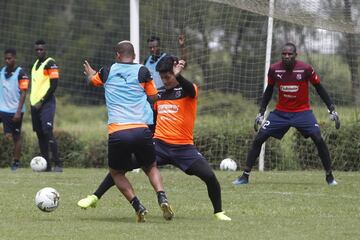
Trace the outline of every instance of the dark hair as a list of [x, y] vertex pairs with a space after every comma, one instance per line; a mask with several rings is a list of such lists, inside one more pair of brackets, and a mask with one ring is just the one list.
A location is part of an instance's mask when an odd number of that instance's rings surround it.
[[151, 37], [147, 39], [148, 44], [149, 42], [158, 41], [156, 42], [160, 43], [160, 38], [156, 36], [151, 36]]
[[174, 63], [178, 61], [178, 58], [173, 56], [168, 55], [166, 56], [165, 56], [161, 59], [160, 60], [156, 65], [156, 71], [159, 71], [157, 72], [161, 73], [173, 72], [173, 69]]
[[126, 40], [118, 43], [115, 47], [115, 51], [126, 56], [134, 56], [135, 54], [134, 48], [131, 42]]
[[44, 40], [40, 39], [36, 41], [35, 44], [36, 45], [45, 45], [46, 44]]
[[294, 53], [298, 52], [297, 51], [296, 45], [294, 43], [288, 42], [283, 46], [286, 47], [284, 46], [289, 46], [293, 48], [294, 49]]
[[4, 53], [5, 54], [11, 54], [15, 56], [16, 56], [16, 49], [14, 48], [9, 48], [5, 50]]

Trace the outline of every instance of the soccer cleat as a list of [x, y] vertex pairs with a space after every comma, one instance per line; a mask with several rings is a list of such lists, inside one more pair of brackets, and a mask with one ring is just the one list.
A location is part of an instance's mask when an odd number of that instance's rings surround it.
[[326, 182], [327, 182], [329, 186], [334, 186], [338, 184], [336, 180], [334, 178], [332, 174], [332, 173], [328, 174], [326, 176]]
[[219, 213], [215, 213], [214, 215], [217, 220], [226, 221], [231, 221], [231, 218], [225, 215], [225, 212], [217, 212]]
[[53, 169], [54, 172], [63, 172], [63, 168], [59, 166], [55, 166]]
[[148, 212], [145, 207], [141, 204], [139, 205], [139, 209], [136, 213], [136, 218], [137, 216], [136, 220], [138, 223], [147, 221], [145, 220], [145, 216]]
[[235, 185], [239, 185], [248, 184], [249, 182], [248, 178], [242, 175], [243, 176], [238, 177], [235, 181], [231, 182]]
[[98, 198], [96, 195], [90, 195], [85, 198], [80, 200], [79, 200], [77, 204], [80, 208], [85, 209], [89, 208], [90, 207], [95, 208], [99, 199]]
[[174, 217], [174, 213], [169, 203], [165, 202], [167, 203], [164, 203], [160, 204], [160, 208], [162, 209], [163, 213], [163, 215], [164, 219], [170, 221]]
[[158, 197], [158, 202], [160, 207], [163, 212], [163, 216], [165, 220], [172, 220], [172, 219], [174, 216], [174, 212], [171, 207], [165, 194], [160, 194]]
[[11, 166], [11, 170], [14, 171], [16, 171], [20, 166], [19, 162], [13, 162]]

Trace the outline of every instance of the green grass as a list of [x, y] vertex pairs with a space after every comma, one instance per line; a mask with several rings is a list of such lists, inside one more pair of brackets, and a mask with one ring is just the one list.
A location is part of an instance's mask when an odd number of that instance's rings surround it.
[[[222, 188], [223, 208], [233, 220], [229, 222], [220, 222], [213, 219], [212, 209], [204, 184], [195, 177], [190, 177], [177, 170], [161, 170], [167, 192], [176, 213], [175, 219], [170, 222], [164, 220], [156, 203], [155, 195], [143, 173], [128, 173], [129, 178], [134, 184], [135, 191], [149, 211], [147, 222], [142, 224], [135, 223], [135, 216], [131, 207], [114, 187], [100, 201], [97, 208], [84, 211], [77, 207], [76, 202], [81, 198], [93, 192], [106, 173], [107, 169], [65, 169], [64, 173], [35, 173], [28, 169], [21, 169], [14, 173], [7, 169], [0, 169], [0, 227], [1, 231], [0, 239], [67, 239], [226, 239], [360, 239], [360, 193], [358, 185], [360, 178], [360, 172], [335, 172], [339, 185], [331, 188], [325, 184], [323, 173], [315, 171], [297, 172], [254, 172], [251, 177], [251, 183], [245, 186], [234, 186], [230, 183], [240, 172], [216, 172]], [[55, 212], [45, 213], [38, 210], [34, 203], [34, 195], [41, 187], [50, 186], [58, 190], [61, 196], [59, 208]]]

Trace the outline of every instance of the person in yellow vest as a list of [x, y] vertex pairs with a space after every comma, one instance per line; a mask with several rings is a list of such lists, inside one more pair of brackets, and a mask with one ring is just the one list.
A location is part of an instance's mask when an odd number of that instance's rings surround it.
[[37, 134], [41, 156], [45, 158], [47, 162], [47, 171], [52, 171], [49, 155], [49, 147], [52, 154], [52, 159], [55, 165], [53, 169], [54, 172], [61, 172], [63, 171], [61, 162], [58, 155], [58, 150], [57, 143], [53, 135], [54, 119], [56, 107], [56, 102], [54, 94], [59, 80], [59, 70], [54, 59], [46, 56], [46, 43], [42, 40], [37, 40], [35, 43], [35, 50], [37, 59], [32, 68], [31, 75], [31, 90], [30, 95], [31, 113], [33, 130]]

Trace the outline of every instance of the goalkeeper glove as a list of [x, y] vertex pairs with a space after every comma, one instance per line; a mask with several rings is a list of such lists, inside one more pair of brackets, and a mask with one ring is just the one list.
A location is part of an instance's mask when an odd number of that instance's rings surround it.
[[260, 113], [262, 112], [258, 113], [255, 119], [254, 124], [254, 130], [257, 131], [258, 131], [258, 125], [261, 125], [264, 119], [264, 113]]
[[330, 117], [329, 115], [330, 120], [335, 122], [335, 128], [338, 129], [340, 128], [340, 119], [338, 113], [334, 110], [330, 111], [329, 110]]

